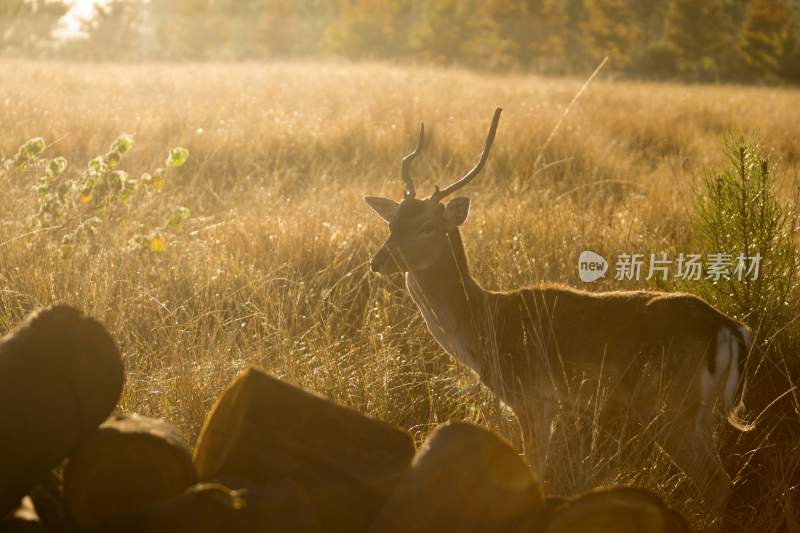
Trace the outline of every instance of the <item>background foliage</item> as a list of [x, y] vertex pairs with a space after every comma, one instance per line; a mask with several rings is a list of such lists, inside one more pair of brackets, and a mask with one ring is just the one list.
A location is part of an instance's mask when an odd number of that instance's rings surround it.
[[242, 60], [334, 56], [355, 59], [383, 59], [460, 64], [483, 69], [530, 69], [544, 73], [586, 73], [607, 55], [611, 57], [611, 69], [623, 75], [651, 78], [678, 78], [690, 80], [800, 81], [800, 46], [798, 42], [800, 0], [516, 0], [111, 0], [96, 7], [96, 16], [82, 23], [86, 38], [63, 42], [50, 36], [66, 9], [63, 0], [7, 0], [0, 7], [0, 49], [9, 55], [27, 54], [85, 60], [126, 61], [149, 60]]

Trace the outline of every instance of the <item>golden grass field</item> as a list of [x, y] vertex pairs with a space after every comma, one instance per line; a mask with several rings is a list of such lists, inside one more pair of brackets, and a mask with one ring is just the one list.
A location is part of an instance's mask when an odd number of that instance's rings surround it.
[[[411, 431], [419, 442], [440, 421], [465, 420], [489, 426], [519, 444], [515, 422], [477, 383], [476, 377], [452, 361], [431, 338], [400, 280], [372, 276], [367, 263], [387, 231], [361, 200], [364, 193], [401, 198], [400, 159], [413, 146], [421, 119], [430, 132], [428, 149], [413, 165], [419, 191], [425, 194], [462, 174], [475, 162], [495, 105], [505, 109], [488, 167], [467, 191], [474, 203], [463, 233], [476, 278], [487, 288], [500, 289], [547, 281], [578, 285], [577, 255], [586, 248], [606, 254], [692, 251], [688, 215], [697, 179], [725, 162], [722, 142], [727, 134], [747, 131], [773, 150], [790, 181], [799, 159], [796, 128], [800, 120], [800, 92], [790, 89], [595, 81], [575, 105], [545, 149], [545, 142], [584, 80], [515, 75], [487, 76], [462, 70], [363, 64], [310, 63], [257, 65], [94, 65], [5, 62], [0, 67], [0, 156], [13, 154], [26, 139], [41, 135], [51, 144], [44, 156], [64, 155], [76, 167], [105, 152], [119, 133], [133, 133], [137, 144], [122, 166], [133, 175], [161, 165], [170, 147], [181, 145], [191, 150], [190, 161], [167, 180], [165, 191], [126, 205], [121, 222], [103, 225], [94, 246], [64, 256], [49, 237], [58, 228], [30, 229], [35, 200], [31, 181], [13, 176], [3, 183], [4, 207], [0, 223], [0, 331], [6, 331], [34, 308], [57, 302], [72, 303], [104, 321], [120, 344], [128, 373], [121, 409], [170, 419], [195, 438], [214, 399], [232, 377], [249, 363]], [[565, 442], [556, 490], [570, 494], [603, 483], [637, 483], [657, 490], [701, 528], [707, 523], [696, 495], [659, 451], [636, 436], [600, 450], [590, 442]], [[187, 206], [193, 214], [161, 254], [125, 252], [125, 244], [141, 225], [158, 226], [175, 205]], [[608, 279], [591, 288], [641, 288], [649, 285]]]

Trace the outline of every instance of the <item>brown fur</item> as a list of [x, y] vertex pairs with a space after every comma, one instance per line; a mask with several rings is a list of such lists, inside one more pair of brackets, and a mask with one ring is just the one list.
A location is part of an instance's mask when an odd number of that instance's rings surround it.
[[[559, 404], [592, 401], [577, 397], [576, 382], [590, 380], [605, 387], [607, 412], [625, 409], [645, 425], [660, 417], [665, 423], [657, 442], [690, 477], [712, 507], [718, 508], [726, 499], [731, 482], [721, 465], [713, 443], [713, 410], [732, 368], [716, 368], [718, 334], [727, 328], [746, 351], [747, 340], [742, 337], [743, 324], [723, 314], [692, 294], [638, 291], [590, 292], [557, 285], [544, 285], [503, 292], [486, 291], [472, 278], [458, 227], [449, 226], [443, 213], [448, 209], [436, 202], [411, 199], [400, 203], [390, 224], [391, 235], [373, 260], [373, 269], [382, 272], [405, 271], [407, 286], [432, 334], [447, 352], [477, 372], [483, 383], [516, 412], [532, 464], [540, 470], [546, 458], [551, 423]], [[435, 224], [438, 233], [416, 238], [421, 226]], [[597, 391], [596, 385], [580, 389]]]

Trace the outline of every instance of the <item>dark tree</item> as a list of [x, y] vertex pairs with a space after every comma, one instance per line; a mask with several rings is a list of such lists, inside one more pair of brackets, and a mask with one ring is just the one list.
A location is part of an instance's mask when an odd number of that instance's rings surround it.
[[483, 64], [491, 52], [491, 43], [484, 40], [488, 27], [487, 21], [481, 12], [482, 2], [478, 0], [420, 0], [419, 17], [410, 34], [411, 46], [424, 56], [434, 61], [446, 63], [459, 62], [475, 64]]
[[340, 0], [337, 5], [337, 10], [334, 21], [326, 33], [326, 43], [333, 52], [354, 58], [382, 58], [402, 56], [408, 52], [408, 35], [414, 13], [414, 5], [412, 1], [374, 0]]
[[786, 63], [794, 46], [793, 18], [788, 3], [784, 0], [752, 0], [741, 31], [740, 48], [744, 57], [750, 66], [763, 73], [778, 74]]
[[671, 0], [665, 22], [665, 40], [678, 51], [683, 69], [687, 72], [696, 74], [707, 73], [716, 73], [720, 59], [733, 45], [733, 30], [729, 12], [720, 0]]
[[584, 25], [584, 30], [590, 51], [596, 60], [606, 56], [610, 56], [612, 68], [625, 68], [630, 62], [640, 35], [640, 28], [636, 25], [635, 14], [635, 7], [638, 0], [587, 0], [585, 5], [586, 17]]

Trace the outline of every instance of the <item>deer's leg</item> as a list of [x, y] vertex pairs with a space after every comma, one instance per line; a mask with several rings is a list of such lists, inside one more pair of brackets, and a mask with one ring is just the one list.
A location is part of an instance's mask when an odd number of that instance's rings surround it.
[[722, 465], [714, 443], [713, 409], [704, 405], [699, 405], [669, 418], [660, 443], [676, 465], [687, 475], [699, 492], [712, 513], [718, 515], [724, 508], [732, 487], [732, 482]]

